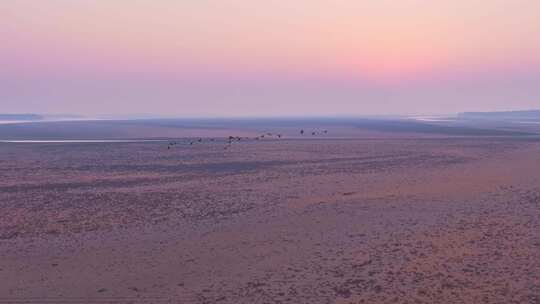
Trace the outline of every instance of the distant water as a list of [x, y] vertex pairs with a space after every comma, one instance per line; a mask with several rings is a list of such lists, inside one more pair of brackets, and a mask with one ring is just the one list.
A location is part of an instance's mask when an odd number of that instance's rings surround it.
[[37, 123], [58, 122], [67, 122], [74, 121], [72, 122], [81, 121], [99, 121], [104, 119], [94, 118], [43, 118], [45, 119], [29, 120], [22, 120], [24, 119], [16, 120], [18, 119], [10, 120], [1, 120], [0, 118], [0, 125], [5, 124], [18, 124]]
[[0, 125], [3, 124], [10, 124], [27, 123], [34, 122], [36, 121], [26, 120], [0, 120]]
[[413, 116], [408, 118], [411, 119], [418, 121], [429, 122], [450, 122], [455, 121], [455, 119], [445, 118], [447, 117], [428, 116]]
[[76, 139], [74, 140], [0, 140], [0, 143], [127, 143], [150, 142], [165, 142], [170, 140], [155, 139], [155, 140], [151, 139], [143, 140], [145, 139], [137, 140], [108, 140], [104, 139], [92, 140], [80, 140]]

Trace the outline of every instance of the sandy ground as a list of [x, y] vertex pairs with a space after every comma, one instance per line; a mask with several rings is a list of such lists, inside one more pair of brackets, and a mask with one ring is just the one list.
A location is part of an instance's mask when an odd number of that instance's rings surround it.
[[169, 151], [163, 143], [67, 144], [0, 144], [0, 303], [540, 303], [540, 141], [510, 138], [452, 138], [335, 140], [328, 139], [244, 142], [224, 151], [222, 143], [176, 146]]

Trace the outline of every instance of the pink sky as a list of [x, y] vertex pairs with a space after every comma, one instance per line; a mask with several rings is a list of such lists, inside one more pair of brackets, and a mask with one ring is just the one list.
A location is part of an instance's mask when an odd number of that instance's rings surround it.
[[264, 1], [260, 0], [202, 0], [198, 1], [134, 0], [96, 1], [50, 0], [46, 1], [18, 0], [0, 2], [0, 112], [80, 113], [92, 115], [107, 114], [133, 114], [195, 116], [306, 115], [440, 113], [473, 110], [496, 110], [540, 108], [540, 1], [534, 0], [331, 0]]

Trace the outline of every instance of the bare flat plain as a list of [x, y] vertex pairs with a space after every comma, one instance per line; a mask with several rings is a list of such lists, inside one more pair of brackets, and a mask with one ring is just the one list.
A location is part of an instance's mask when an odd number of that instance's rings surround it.
[[[167, 150], [168, 142], [74, 143], [0, 143], [0, 303], [540, 303], [540, 141], [537, 136], [513, 134], [454, 136], [432, 132], [419, 134], [376, 130], [358, 135], [330, 125], [328, 136], [299, 136], [238, 142], [225, 149], [223, 140], [190, 145], [188, 139], [176, 139], [180, 143]], [[256, 132], [245, 129], [242, 136]]]

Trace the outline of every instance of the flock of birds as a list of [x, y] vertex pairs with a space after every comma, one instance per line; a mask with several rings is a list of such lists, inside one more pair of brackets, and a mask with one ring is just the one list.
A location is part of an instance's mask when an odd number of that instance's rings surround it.
[[[266, 138], [275, 138], [280, 139], [284, 136], [281, 134], [275, 134], [268, 132], [252, 138], [248, 137], [234, 136], [229, 136], [225, 138], [226, 144], [223, 149], [229, 149], [234, 142], [239, 142], [245, 140], [262, 140]], [[186, 144], [193, 145], [198, 143], [209, 142], [207, 141], [214, 142], [217, 140], [214, 138], [203, 139], [201, 136], [197, 139], [190, 139]], [[327, 134], [329, 130], [323, 130], [321, 131], [312, 131], [311, 134], [313, 136], [321, 134]], [[175, 141], [173, 142], [169, 142], [166, 149], [170, 149], [175, 146], [181, 144]], [[300, 135], [306, 134], [305, 129], [300, 129]]]

